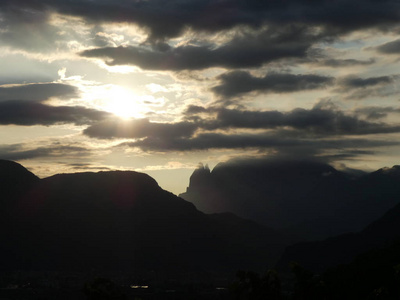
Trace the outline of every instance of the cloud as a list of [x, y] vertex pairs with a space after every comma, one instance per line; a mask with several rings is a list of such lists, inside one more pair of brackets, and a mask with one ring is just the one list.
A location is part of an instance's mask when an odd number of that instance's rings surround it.
[[205, 133], [191, 138], [176, 138], [168, 139], [160, 137], [155, 138], [151, 137], [128, 143], [124, 143], [120, 146], [126, 146], [139, 148], [145, 151], [167, 152], [172, 151], [193, 151], [217, 149], [248, 149], [252, 148], [267, 149], [281, 153], [292, 154], [298, 155], [302, 153], [310, 156], [321, 153], [326, 150], [355, 149], [400, 145], [398, 141], [379, 141], [367, 139], [354, 139], [346, 138], [333, 140], [329, 139], [302, 138], [298, 137], [292, 138], [285, 138], [281, 135], [272, 133], [244, 134]]
[[397, 40], [383, 44], [384, 45], [379, 46], [376, 48], [378, 52], [386, 54], [396, 54], [400, 53], [400, 39], [397, 39]]
[[79, 106], [52, 106], [28, 101], [16, 100], [0, 102], [0, 125], [6, 125], [10, 124], [27, 126], [38, 125], [45, 125], [47, 126], [57, 124], [65, 124], [69, 123], [79, 125], [90, 124], [96, 121], [99, 121], [111, 116], [111, 114], [103, 111], [100, 111]]
[[97, 166], [89, 163], [69, 163], [71, 164], [66, 164], [67, 167], [71, 167], [73, 170], [84, 171], [90, 170], [95, 171], [111, 171], [112, 169], [108, 167], [101, 166]]
[[134, 147], [138, 147], [143, 150], [162, 151], [181, 151], [198, 150], [221, 149], [227, 148], [232, 149], [238, 149], [266, 147], [280, 146], [281, 147], [285, 146], [289, 147], [300, 144], [300, 140], [285, 140], [280, 137], [276, 137], [263, 134], [233, 134], [211, 133], [204, 133], [191, 138], [176, 138], [168, 139], [161, 137], [150, 137], [134, 142], [125, 144]]
[[399, 75], [388, 75], [386, 76], [372, 77], [366, 78], [362, 78], [355, 76], [349, 76], [338, 80], [338, 86], [336, 91], [342, 93], [348, 93], [344, 99], [350, 99], [357, 100], [373, 96], [384, 97], [390, 96], [398, 93], [398, 88], [394, 83], [399, 79]]
[[[370, 156], [378, 154], [377, 153], [377, 151], [369, 150], [353, 150], [343, 149], [334, 154], [327, 154], [319, 156], [322, 159], [327, 162], [333, 162], [339, 160], [348, 160], [357, 159], [361, 156], [365, 156], [366, 155]], [[362, 171], [358, 171], [358, 173], [356, 169], [350, 169], [346, 167], [342, 167], [341, 170], [354, 175], [360, 174], [364, 174], [363, 173]]]
[[91, 151], [87, 148], [78, 146], [65, 145], [57, 144], [53, 144], [46, 146], [33, 148], [29, 145], [25, 144], [14, 144], [10, 145], [0, 145], [0, 158], [8, 160], [21, 160], [38, 158], [61, 157], [71, 156], [82, 157], [90, 155]]
[[174, 137], [191, 136], [197, 128], [195, 124], [187, 122], [171, 123], [159, 123], [151, 122], [147, 119], [141, 119], [123, 120], [114, 118], [97, 123], [90, 126], [84, 130], [84, 134], [90, 137], [107, 139], [118, 138], [141, 138], [149, 136], [153, 137], [174, 138]]
[[369, 106], [364, 106], [366, 107], [357, 108], [355, 111], [356, 114], [364, 115], [367, 119], [374, 120], [381, 119], [386, 117], [391, 113], [400, 113], [400, 108], [389, 107]]
[[[286, 134], [295, 129], [297, 135], [317, 136], [326, 135], [364, 135], [382, 133], [391, 133], [400, 131], [400, 126], [394, 126], [378, 122], [372, 122], [360, 119], [355, 115], [349, 115], [338, 109], [327, 107], [320, 103], [309, 109], [297, 108], [287, 112], [282, 112], [274, 110], [268, 111], [256, 111], [236, 109], [216, 108], [210, 108], [202, 110], [196, 106], [190, 106], [186, 111], [187, 119], [196, 122], [200, 127], [208, 130], [231, 129], [286, 129]], [[215, 114], [214, 118], [209, 117], [205, 119], [196, 116], [193, 118], [192, 116], [201, 113]]]
[[[380, 122], [372, 122], [360, 119], [355, 115], [349, 115], [337, 109], [331, 108], [319, 104], [311, 109], [297, 108], [287, 112], [271, 111], [256, 111], [220, 108], [220, 107], [203, 108], [196, 106], [190, 106], [186, 111], [187, 117], [186, 121], [171, 123], [159, 123], [151, 122], [147, 119], [134, 119], [130, 120], [110, 119], [93, 124], [84, 130], [84, 134], [90, 137], [107, 139], [130, 138], [141, 139], [133, 144], [135, 145], [152, 148], [159, 146], [163, 149], [170, 147], [174, 150], [181, 149], [190, 149], [193, 141], [201, 141], [203, 145], [196, 145], [194, 149], [207, 149], [220, 148], [221, 143], [234, 148], [242, 148], [262, 146], [260, 139], [266, 138], [265, 143], [269, 143], [270, 134], [273, 133], [274, 143], [278, 143], [279, 136], [284, 144], [287, 137], [293, 139], [298, 136], [299, 140], [306, 138], [319, 138], [333, 136], [342, 136], [380, 134], [400, 132], [400, 126], [390, 125]], [[232, 133], [232, 130], [263, 130], [265, 134]]]
[[209, 110], [206, 108], [202, 106], [194, 105], [190, 105], [186, 108], [185, 113], [186, 115], [190, 115], [202, 113], [207, 113]]
[[68, 99], [78, 97], [79, 93], [78, 88], [70, 85], [57, 83], [42, 83], [38, 84], [30, 84], [8, 85], [0, 85], [0, 101], [15, 100], [20, 100], [38, 102], [44, 101], [50, 98], [55, 97], [63, 99]]
[[3, 45], [11, 46], [14, 48], [27, 50], [31, 52], [36, 52], [47, 51], [50, 49], [54, 49], [54, 43], [62, 38], [57, 27], [53, 26], [49, 24], [50, 13], [46, 8], [45, 4], [38, 1], [17, 1], [19, 2], [5, 0], [0, 5], [0, 29], [0, 40]]
[[79, 54], [84, 57], [105, 58], [107, 64], [112, 66], [117, 65], [135, 65], [143, 69], [150, 70], [171, 70], [175, 71], [188, 70], [200, 70], [213, 67], [235, 68], [254, 67], [258, 67], [266, 63], [284, 58], [302, 58], [307, 55], [307, 51], [318, 38], [315, 34], [302, 26], [284, 26], [281, 28], [270, 28], [258, 33], [250, 33], [239, 35], [225, 44], [219, 46], [201, 45], [186, 45], [174, 47], [169, 47], [160, 49], [156, 47], [141, 46], [119, 47], [109, 47], [86, 50]]
[[365, 60], [349, 59], [326, 59], [319, 63], [325, 66], [337, 68], [345, 67], [356, 66], [370, 65], [374, 63], [375, 63], [376, 60], [374, 59]]
[[[49, 83], [0, 86], [0, 124], [35, 125], [74, 124], [88, 126], [83, 132], [87, 137], [105, 139], [134, 139], [130, 146], [152, 151], [178, 151], [220, 149], [249, 149], [270, 152], [327, 155], [324, 151], [336, 156], [366, 155], [365, 148], [389, 145], [383, 141], [372, 143], [378, 134], [399, 133], [399, 126], [383, 118], [397, 114], [396, 101], [398, 75], [387, 75], [396, 69], [385, 60], [369, 59], [358, 55], [361, 48], [367, 49], [381, 40], [396, 33], [400, 19], [400, 4], [390, 0], [330, 1], [291, 0], [279, 1], [140, 0], [124, 1], [100, 0], [1, 0], [0, 5], [0, 43], [5, 51], [2, 57], [13, 76], [3, 82], [16, 83], [14, 72], [29, 61], [31, 67], [24, 78], [31, 78], [48, 74], [54, 77], [60, 68], [68, 68], [71, 78], [85, 77], [88, 83], [82, 85], [81, 90], [87, 97], [80, 99], [78, 89], [67, 84]], [[106, 112], [79, 106], [48, 106], [44, 101], [52, 98], [88, 101], [94, 105], [106, 105], [116, 93], [96, 93], [107, 81], [132, 87], [139, 98], [146, 86], [156, 93], [157, 84], [168, 84], [171, 88], [162, 107], [143, 107], [138, 112], [152, 119], [120, 120]], [[244, 97], [251, 93], [293, 93], [284, 110], [276, 110], [267, 103], [250, 103], [249, 107], [264, 107], [260, 110], [236, 106], [213, 107], [191, 106], [184, 112], [185, 119], [168, 123], [181, 110], [181, 103], [211, 103], [209, 90], [222, 99], [233, 98], [232, 103], [237, 104], [235, 97]], [[313, 91], [317, 94], [319, 89], [325, 94], [316, 97], [333, 97], [342, 99], [368, 99], [367, 105], [382, 97], [393, 96], [384, 99], [384, 107], [364, 106], [364, 102], [357, 102], [357, 109], [346, 111], [333, 107], [318, 105], [310, 109], [313, 99], [306, 99], [301, 91]], [[136, 72], [128, 76], [117, 74], [102, 74], [94, 61], [81, 57], [101, 59], [111, 66], [134, 65], [144, 70], [180, 72], [174, 75], [157, 72]], [[44, 147], [30, 148], [9, 149], [17, 157], [56, 155], [57, 151]], [[399, 39], [374, 48], [379, 54], [400, 53]], [[333, 78], [347, 73], [354, 66], [354, 72], [361, 72], [351, 77]], [[122, 68], [106, 68], [118, 73]], [[359, 139], [362, 134], [371, 140]]]
[[218, 95], [225, 97], [233, 97], [245, 93], [254, 91], [266, 93], [287, 93], [306, 90], [311, 90], [324, 88], [333, 82], [333, 78], [331, 77], [316, 75], [298, 75], [290, 74], [270, 73], [262, 77], [253, 77], [250, 73], [243, 71], [234, 71], [223, 74], [218, 77], [220, 84], [212, 88], [213, 92]]
[[382, 85], [391, 83], [398, 77], [396, 76], [383, 76], [377, 77], [361, 78], [353, 76], [349, 76], [340, 80], [340, 84], [341, 88], [351, 89], [354, 88], [364, 88], [372, 86]]
[[[398, 24], [400, 20], [398, 3], [391, 1], [360, 0], [353, 4], [346, 0], [332, 1], [327, 0], [317, 1], [298, 0], [276, 1], [241, 1], [237, 0], [215, 1], [194, 0], [186, 1], [172, 0], [167, 2], [163, 0], [114, 1], [108, 0], [95, 1], [87, 0], [64, 1], [60, 0], [2, 0], [0, 4], [0, 40], [2, 45], [35, 53], [54, 51], [58, 52], [96, 45], [101, 47], [120, 44], [112, 42], [113, 38], [101, 30], [102, 26], [106, 26], [110, 23], [117, 24], [135, 24], [148, 33], [148, 41], [155, 42], [183, 36], [186, 32], [205, 34], [215, 34], [227, 31], [242, 31], [248, 34], [252, 31], [258, 31], [263, 28], [269, 28], [276, 32], [285, 27], [309, 28], [307, 35], [317, 37], [314, 41], [325, 39], [331, 40], [339, 35], [363, 29], [373, 29], [387, 31], [389, 26]], [[107, 54], [113, 64], [136, 64], [144, 68], [161, 70], [167, 68], [162, 64], [145, 64], [139, 62], [151, 56], [170, 58], [169, 67], [174, 70], [206, 68], [207, 63], [192, 64], [178, 63], [174, 55], [191, 55], [195, 51], [203, 55], [211, 54], [223, 54], [225, 49], [218, 51], [204, 47], [197, 49], [188, 48], [182, 49], [178, 47], [168, 51], [168, 55], [152, 52], [148, 53], [140, 47], [126, 48], [124, 53], [105, 48], [102, 55]], [[254, 36], [246, 41], [262, 41], [258, 47], [267, 53], [263, 60], [260, 53], [250, 53], [248, 60], [255, 60], [248, 65], [258, 65], [281, 57], [304, 57], [304, 51], [309, 49], [311, 40], [301, 42], [294, 37], [294, 43], [287, 48], [269, 35], [269, 39]], [[55, 15], [64, 18], [74, 18], [73, 26], [66, 26], [66, 22], [55, 22]], [[225, 67], [231, 63], [216, 62], [219, 58], [214, 58], [211, 64]], [[243, 67], [245, 59], [236, 59]], [[125, 55], [125, 60], [119, 59], [115, 55]], [[85, 29], [77, 30], [78, 26], [84, 26]], [[290, 39], [286, 39], [286, 44], [290, 43]], [[257, 61], [252, 56], [258, 57]]]
[[[87, 0], [73, 1], [50, 0], [38, 1], [20, 0], [17, 7], [35, 9], [43, 11], [55, 11], [62, 14], [82, 17], [94, 23], [115, 22], [125, 22], [134, 23], [148, 30], [152, 39], [160, 39], [180, 36], [188, 28], [193, 30], [213, 33], [242, 25], [250, 26], [255, 28], [268, 24], [304, 23], [308, 26], [324, 26], [334, 32], [347, 32], [367, 28], [375, 28], [384, 30], [389, 25], [393, 24], [397, 25], [399, 21], [399, 4], [395, 1], [385, 0], [381, 1], [367, 0], [352, 2], [345, 0], [332, 1], [326, 0], [318, 1], [298, 0], [276, 1], [249, 1], [229, 0], [220, 2], [199, 0], [183, 1], [174, 0], [168, 1], [158, 0], [119, 2], [110, 0], [94, 1]], [[15, 1], [3, 0], [0, 7], [15, 7]]]
[[[10, 49], [15, 52], [20, 52], [34, 54], [30, 57], [39, 57], [45, 60], [59, 59], [63, 56], [68, 58], [72, 57], [66, 53], [94, 45], [98, 46], [119, 45], [122, 40], [118, 35], [105, 33], [103, 32], [102, 23], [93, 22], [87, 18], [76, 17], [68, 13], [62, 14], [58, 13], [60, 6], [57, 0], [55, 1], [38, 0], [26, 1], [21, 0], [15, 1], [2, 0], [0, 4], [0, 38], [1, 46]], [[98, 4], [92, 3], [94, 9]], [[84, 1], [79, 1], [84, 5]]]

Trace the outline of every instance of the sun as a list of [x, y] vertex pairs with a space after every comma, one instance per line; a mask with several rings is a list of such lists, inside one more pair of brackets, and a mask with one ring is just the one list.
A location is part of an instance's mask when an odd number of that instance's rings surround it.
[[105, 100], [103, 105], [105, 110], [118, 116], [122, 118], [127, 118], [138, 117], [142, 116], [144, 109], [143, 104], [138, 96], [132, 91], [128, 89], [118, 86], [112, 85], [106, 90]]

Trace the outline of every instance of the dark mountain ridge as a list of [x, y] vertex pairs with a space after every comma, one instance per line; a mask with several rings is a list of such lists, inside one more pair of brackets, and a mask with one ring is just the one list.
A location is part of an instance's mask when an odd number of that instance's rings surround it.
[[[60, 174], [40, 180], [18, 164], [10, 163], [12, 170], [0, 168], [0, 174], [8, 180], [6, 185], [12, 183], [20, 189], [8, 193], [7, 205], [1, 205], [1, 214], [6, 217], [1, 219], [0, 237], [0, 264], [3, 270], [73, 270], [77, 271], [100, 270], [114, 270], [132, 272], [155, 270], [222, 271], [232, 272], [239, 268], [263, 270], [267, 265], [272, 265], [288, 242], [282, 235], [261, 225], [235, 217], [209, 216], [197, 210], [194, 205], [160, 188], [154, 179], [145, 174], [128, 171], [119, 171], [92, 173]], [[32, 179], [14, 182], [7, 174], [10, 173], [23, 175]], [[5, 184], [1, 181], [0, 190], [4, 192]]]
[[209, 213], [228, 211], [245, 218], [254, 220], [269, 227], [288, 230], [306, 239], [322, 239], [327, 237], [349, 232], [357, 232], [373, 221], [380, 217], [388, 210], [399, 202], [400, 186], [400, 174], [399, 167], [387, 168], [368, 174], [354, 172], [348, 173], [339, 171], [326, 164], [314, 161], [277, 161], [253, 159], [247, 160], [232, 161], [218, 165], [211, 171], [201, 166], [193, 173], [187, 191], [180, 196], [196, 205], [199, 210]]
[[9, 204], [8, 202], [11, 197], [15, 197], [24, 193], [32, 186], [39, 181], [39, 178], [19, 164], [11, 161], [4, 160], [0, 160], [0, 192], [1, 196], [0, 200], [0, 204], [4, 206]]
[[[299, 263], [304, 267], [315, 272], [321, 272], [338, 265], [350, 263], [355, 257], [368, 251], [381, 248], [386, 247], [396, 241], [400, 240], [400, 203], [377, 220], [373, 222], [360, 232], [356, 233], [346, 234], [334, 237], [321, 241], [300, 243], [287, 247], [283, 255], [278, 264], [278, 268], [283, 270], [287, 269], [288, 265], [291, 261], [295, 261]], [[398, 259], [393, 263], [400, 264], [400, 252], [396, 258]]]

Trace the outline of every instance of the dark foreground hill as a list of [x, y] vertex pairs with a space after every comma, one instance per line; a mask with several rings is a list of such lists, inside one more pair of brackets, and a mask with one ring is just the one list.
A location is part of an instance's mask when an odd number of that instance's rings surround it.
[[246, 221], [231, 215], [215, 215], [209, 216], [197, 210], [194, 205], [160, 188], [154, 179], [142, 173], [117, 171], [109, 172], [68, 174], [57, 175], [40, 180], [17, 163], [2, 161], [0, 165], [0, 190], [1, 194], [0, 263], [2, 270], [72, 270], [77, 271], [104, 270], [133, 272], [154, 270], [169, 271], [227, 271], [231, 272], [240, 268], [262, 270], [276, 260], [287, 241], [274, 231], [250, 221]]
[[231, 161], [219, 164], [211, 172], [207, 167], [201, 166], [192, 174], [187, 191], [180, 196], [196, 205], [199, 210], [209, 213], [228, 211], [245, 218], [251, 219], [270, 227], [287, 229], [301, 237], [308, 239], [320, 239], [344, 233], [360, 231], [367, 225], [381, 216], [400, 201], [400, 167], [396, 166], [390, 169], [382, 169], [369, 174], [361, 172], [341, 172], [326, 164], [313, 161], [277, 161], [254, 159]]

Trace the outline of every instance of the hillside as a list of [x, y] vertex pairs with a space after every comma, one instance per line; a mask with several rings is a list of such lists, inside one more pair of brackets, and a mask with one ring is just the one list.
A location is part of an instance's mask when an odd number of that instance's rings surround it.
[[[2, 220], [2, 232], [0, 244], [1, 262], [3, 269], [48, 270], [73, 270], [84, 271], [93, 270], [144, 271], [154, 270], [167, 271], [234, 271], [239, 268], [262, 269], [274, 262], [288, 241], [274, 231], [253, 222], [248, 222], [237, 217], [227, 218], [207, 215], [197, 210], [194, 205], [160, 188], [154, 179], [145, 174], [134, 172], [121, 171], [90, 173], [62, 174], [39, 180], [35, 176], [33, 182], [22, 183], [7, 176], [10, 170], [0, 168], [0, 173], [16, 186], [20, 186], [24, 193], [18, 193], [9, 199], [11, 205], [2, 207], [2, 214], [9, 217]], [[12, 164], [15, 172], [22, 170], [24, 174], [28, 174], [20, 165]]]

